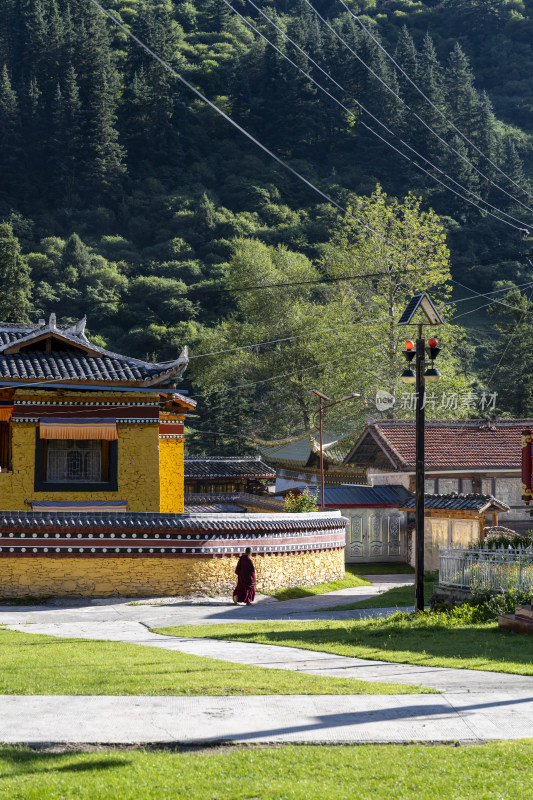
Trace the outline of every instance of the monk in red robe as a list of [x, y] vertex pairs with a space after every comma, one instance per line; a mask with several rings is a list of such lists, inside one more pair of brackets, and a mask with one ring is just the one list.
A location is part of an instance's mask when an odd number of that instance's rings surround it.
[[233, 601], [236, 605], [239, 602], [249, 605], [252, 603], [255, 597], [255, 587], [256, 577], [254, 564], [250, 556], [251, 552], [251, 548], [247, 547], [243, 555], [239, 559], [235, 572], [238, 577], [237, 585], [233, 593]]

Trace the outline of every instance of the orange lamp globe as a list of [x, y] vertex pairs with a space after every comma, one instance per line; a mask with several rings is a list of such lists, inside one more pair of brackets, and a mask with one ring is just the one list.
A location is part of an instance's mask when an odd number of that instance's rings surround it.
[[408, 352], [409, 351], [413, 350], [414, 346], [415, 346], [413, 341], [409, 340], [408, 339], [405, 343], [405, 348]]
[[438, 340], [435, 338], [433, 337], [428, 340], [428, 345], [431, 347], [437, 347], [438, 345]]

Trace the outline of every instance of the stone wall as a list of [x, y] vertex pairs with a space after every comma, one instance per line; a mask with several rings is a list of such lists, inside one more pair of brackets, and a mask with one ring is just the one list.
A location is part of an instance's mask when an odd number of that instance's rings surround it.
[[[238, 557], [223, 557], [201, 558], [188, 557], [183, 559], [154, 558], [106, 559], [93, 559], [73, 558], [66, 560], [56, 558], [26, 559], [1, 559], [0, 564], [0, 596], [5, 598], [63, 596], [124, 596], [128, 597], [183, 595], [194, 593], [231, 595], [236, 583], [235, 570]], [[317, 553], [288, 554], [279, 556], [253, 556], [256, 569], [258, 591], [270, 591], [289, 586], [306, 586], [344, 577], [344, 555], [342, 549]]]
[[271, 591], [285, 586], [311, 585], [341, 578], [344, 574], [344, 527], [347, 520], [337, 511], [290, 514], [285, 513], [179, 514], [112, 512], [0, 512], [0, 597], [43, 596], [153, 596], [197, 593], [230, 594], [236, 581], [234, 572], [238, 557], [250, 546], [256, 567], [258, 590]]

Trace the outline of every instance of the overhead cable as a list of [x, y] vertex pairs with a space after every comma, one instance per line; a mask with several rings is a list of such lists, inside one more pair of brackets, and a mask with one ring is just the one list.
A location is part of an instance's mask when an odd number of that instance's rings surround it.
[[370, 226], [360, 220], [333, 199], [263, 144], [254, 136], [233, 119], [195, 87], [185, 78], [160, 57], [147, 45], [135, 35], [121, 22], [95, 0], [88, 0], [95, 6], [130, 38], [156, 60], [188, 89], [220, 116], [228, 122], [236, 129], [285, 169], [344, 214], [354, 220], [357, 224], [373, 233], [383, 240], [387, 242], [400, 252], [396, 246], [380, 233]]
[[354, 102], [364, 112], [392, 136], [396, 138], [417, 157], [434, 169], [462, 190], [502, 215], [518, 223], [518, 225], [512, 225], [461, 194], [443, 182], [384, 138], [372, 128], [354, 115], [352, 111], [319, 83], [307, 72], [296, 63], [254, 25], [235, 9], [228, 0], [222, 1], [249, 27], [296, 69], [348, 114], [372, 134], [403, 158], [461, 199], [470, 203], [483, 213], [488, 213], [499, 221], [517, 230], [527, 229], [527, 224], [497, 207], [454, 179], [443, 170], [417, 151], [364, 106], [355, 98], [325, 70], [266, 14], [251, 0], [247, 0], [268, 22], [327, 78]]
[[303, 0], [316, 15], [328, 28], [334, 35], [365, 68], [403, 105], [407, 108], [420, 123], [425, 127], [446, 147], [452, 151], [479, 174], [481, 177], [516, 203], [532, 213], [533, 209], [515, 197], [485, 174], [466, 157], [444, 139], [423, 119], [417, 114], [398, 93], [383, 80], [346, 41], [324, 17], [317, 10], [309, 0]]
[[360, 17], [353, 12], [343, 0], [338, 0], [348, 13], [358, 22], [361, 27], [371, 38], [391, 61], [415, 89], [448, 124], [480, 155], [485, 159], [501, 174], [511, 183], [528, 196], [533, 199], [533, 195], [513, 179], [506, 173], [456, 126], [444, 113], [424, 92], [400, 65], [381, 43], [365, 25]]

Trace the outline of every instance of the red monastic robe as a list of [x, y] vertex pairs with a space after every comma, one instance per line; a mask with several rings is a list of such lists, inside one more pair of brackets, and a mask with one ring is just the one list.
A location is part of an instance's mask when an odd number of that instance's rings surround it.
[[253, 602], [255, 595], [255, 584], [256, 580], [255, 569], [252, 559], [248, 554], [244, 554], [239, 559], [235, 572], [238, 577], [237, 585], [233, 593], [236, 597], [238, 602], [249, 603]]

